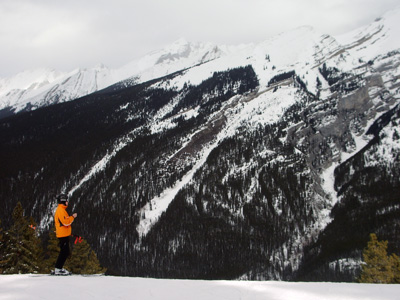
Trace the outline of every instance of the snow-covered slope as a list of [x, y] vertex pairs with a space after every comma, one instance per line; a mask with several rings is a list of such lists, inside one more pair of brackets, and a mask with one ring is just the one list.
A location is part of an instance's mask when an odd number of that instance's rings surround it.
[[368, 25], [345, 34], [336, 37], [339, 43], [345, 47], [351, 54], [365, 61], [368, 61], [382, 54], [382, 52], [386, 53], [400, 48], [400, 40], [398, 37], [400, 36], [399, 19], [399, 13], [400, 7], [396, 9], [388, 12], [385, 15]]
[[[233, 300], [237, 299], [248, 300], [290, 300], [294, 299], [321, 300], [341, 299], [354, 300], [397, 300], [400, 292], [400, 285], [382, 285], [334, 283], [298, 283], [276, 282], [215, 281], [165, 280], [104, 276], [81, 277], [83, 276], [55, 277], [36, 275], [0, 275], [0, 299], [28, 300], [37, 299], [54, 299], [56, 294], [58, 300], [81, 299], [94, 300], [111, 299], [128, 300], [132, 299], [165, 300], [213, 300], [228, 299]], [[60, 292], [61, 289], [67, 292]]]

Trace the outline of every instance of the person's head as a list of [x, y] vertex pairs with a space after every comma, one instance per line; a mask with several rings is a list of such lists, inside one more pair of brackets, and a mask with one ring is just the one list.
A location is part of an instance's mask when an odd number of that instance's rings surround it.
[[66, 205], [67, 207], [68, 203], [68, 196], [65, 194], [61, 194], [57, 196], [58, 203], [61, 204]]

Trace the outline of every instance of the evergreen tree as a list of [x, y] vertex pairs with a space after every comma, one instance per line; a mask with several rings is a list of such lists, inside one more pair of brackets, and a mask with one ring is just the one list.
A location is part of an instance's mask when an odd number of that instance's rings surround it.
[[102, 274], [106, 272], [106, 268], [101, 267], [100, 263], [95, 252], [92, 250], [91, 250], [88, 258], [87, 263], [84, 270], [84, 274]]
[[70, 271], [75, 274], [96, 274], [105, 273], [106, 269], [101, 267], [96, 255], [89, 245], [86, 240], [77, 238], [72, 251], [72, 255], [66, 263], [66, 268]]
[[57, 238], [54, 230], [50, 230], [49, 233], [49, 238], [45, 253], [44, 268], [44, 273], [48, 273], [55, 268], [55, 264], [59, 254], [60, 249], [59, 246], [59, 241]]
[[370, 236], [370, 240], [368, 243], [367, 248], [364, 249], [363, 253], [363, 257], [365, 264], [362, 265], [362, 271], [361, 276], [359, 281], [363, 283], [394, 283], [399, 280], [400, 272], [400, 261], [397, 255], [393, 254], [389, 257], [387, 254], [387, 249], [388, 241], [378, 241], [377, 236], [373, 232]]
[[395, 254], [392, 254], [390, 258], [391, 260], [392, 268], [394, 276], [393, 281], [393, 283], [400, 283], [400, 257]]
[[31, 264], [36, 266], [38, 268], [37, 272], [43, 272], [44, 268], [44, 255], [42, 243], [39, 237], [39, 235], [37, 229], [37, 225], [33, 218], [31, 217], [30, 216], [28, 228], [26, 232], [25, 238], [27, 243], [26, 244], [28, 249], [31, 253], [30, 258], [31, 256]]
[[4, 235], [4, 242], [5, 246], [4, 248], [5, 258], [2, 263], [3, 274], [30, 273], [36, 273], [40, 272], [41, 268], [40, 260], [41, 258], [40, 242], [33, 227], [37, 226], [34, 224], [30, 224], [24, 215], [22, 206], [19, 201], [13, 212], [13, 224], [9, 231]]
[[66, 268], [70, 271], [75, 274], [83, 274], [84, 266], [85, 268], [87, 258], [89, 254], [90, 248], [88, 244], [84, 239], [81, 243], [78, 243], [74, 244], [70, 258], [67, 260], [66, 264]]

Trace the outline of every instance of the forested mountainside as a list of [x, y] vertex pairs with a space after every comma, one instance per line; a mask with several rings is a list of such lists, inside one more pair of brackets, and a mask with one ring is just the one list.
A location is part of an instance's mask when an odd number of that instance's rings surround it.
[[322, 280], [353, 281], [359, 273], [362, 252], [371, 232], [389, 241], [389, 251], [399, 253], [400, 176], [399, 79], [400, 51], [386, 46], [390, 33], [385, 22], [379, 21], [341, 45], [333, 37], [317, 35], [304, 28], [268, 41], [249, 54], [212, 60], [145, 83], [123, 82], [79, 99], [19, 114], [0, 120], [1, 225], [6, 228], [11, 222], [11, 213], [17, 202], [21, 200], [26, 214], [34, 216], [44, 234], [52, 228], [56, 194], [63, 191], [70, 195], [70, 211], [80, 214], [73, 226], [74, 232], [86, 238], [97, 254], [101, 263], [113, 274], [172, 278]]

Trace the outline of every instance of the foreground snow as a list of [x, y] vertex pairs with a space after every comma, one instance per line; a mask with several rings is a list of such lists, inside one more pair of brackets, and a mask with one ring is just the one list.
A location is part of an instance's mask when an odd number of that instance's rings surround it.
[[67, 299], [94, 299], [98, 300], [107, 299], [157, 299], [168, 300], [227, 299], [232, 300], [236, 299], [263, 300], [294, 299], [298, 300], [345, 299], [372, 299], [376, 300], [399, 299], [400, 291], [400, 285], [381, 285], [337, 283], [304, 283], [244, 281], [163, 280], [125, 277], [95, 276], [86, 277], [77, 275], [75, 276], [59, 277], [43, 275], [31, 275], [0, 275], [0, 300], [17, 299], [27, 299], [31, 300], [42, 299], [60, 300]]

